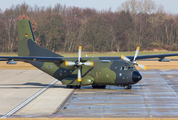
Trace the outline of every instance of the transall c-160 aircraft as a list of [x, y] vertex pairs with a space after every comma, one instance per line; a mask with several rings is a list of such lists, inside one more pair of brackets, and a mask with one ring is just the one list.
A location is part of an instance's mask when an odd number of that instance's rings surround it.
[[160, 61], [164, 61], [165, 57], [174, 56], [178, 56], [178, 54], [165, 54], [151, 55], [147, 55], [137, 56], [139, 51], [139, 47], [137, 47], [136, 52], [134, 56], [129, 56], [127, 57], [122, 55], [121, 57], [81, 57], [82, 46], [79, 46], [78, 53], [78, 57], [64, 57], [48, 50], [41, 47], [37, 45], [31, 25], [30, 21], [26, 19], [18, 20], [18, 57], [8, 56], [0, 56], [0, 61], [8, 61], [7, 64], [12, 64], [16, 61], [23, 61], [29, 63], [48, 74], [61, 81], [65, 85], [69, 88], [80, 88], [81, 86], [92, 85], [93, 88], [104, 88], [108, 85], [113, 85], [122, 86], [126, 89], [131, 89], [131, 85], [138, 83], [142, 78], [141, 74], [137, 70], [134, 65], [137, 65], [143, 69], [146, 69], [146, 66], [138, 64], [135, 60], [141, 59], [156, 58], [160, 58]]

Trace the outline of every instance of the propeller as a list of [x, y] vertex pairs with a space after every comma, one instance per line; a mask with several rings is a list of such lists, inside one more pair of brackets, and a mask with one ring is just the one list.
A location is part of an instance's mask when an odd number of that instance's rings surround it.
[[78, 77], [77, 78], [78, 82], [81, 82], [82, 80], [81, 76], [82, 78], [81, 73], [82, 75], [81, 70], [81, 66], [84, 65], [89, 66], [93, 66], [94, 64], [94, 62], [81, 62], [81, 58], [82, 46], [79, 46], [78, 51], [78, 61], [75, 62], [71, 61], [65, 61], [65, 66], [77, 66], [78, 68], [78, 76], [77, 74]]
[[134, 58], [132, 61], [130, 59], [123, 55], [121, 55], [121, 59], [127, 61], [131, 62], [135, 65], [136, 65], [145, 70], [147, 69], [147, 67], [143, 65], [137, 63], [136, 60], [140, 47], [138, 46], [135, 53]]

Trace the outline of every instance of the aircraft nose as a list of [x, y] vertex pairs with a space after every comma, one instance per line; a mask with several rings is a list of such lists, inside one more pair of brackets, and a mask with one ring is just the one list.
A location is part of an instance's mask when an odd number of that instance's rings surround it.
[[133, 82], [137, 83], [137, 82], [141, 80], [142, 78], [141, 74], [137, 71], [134, 71], [132, 75], [132, 78]]

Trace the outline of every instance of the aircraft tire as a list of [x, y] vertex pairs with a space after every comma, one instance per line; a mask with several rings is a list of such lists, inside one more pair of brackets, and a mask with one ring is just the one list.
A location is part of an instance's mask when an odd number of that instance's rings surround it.
[[72, 88], [72, 85], [68, 85], [65, 87], [69, 88]]
[[93, 89], [100, 88], [101, 89], [105, 89], [106, 85], [92, 85]]
[[81, 86], [79, 85], [68, 85], [65, 87], [70, 88], [80, 89]]
[[101, 88], [105, 89], [106, 85], [101, 85]]
[[126, 85], [125, 84], [124, 89], [131, 89], [133, 87], [130, 85]]
[[79, 85], [74, 85], [75, 90], [76, 89], [80, 89], [81, 86]]

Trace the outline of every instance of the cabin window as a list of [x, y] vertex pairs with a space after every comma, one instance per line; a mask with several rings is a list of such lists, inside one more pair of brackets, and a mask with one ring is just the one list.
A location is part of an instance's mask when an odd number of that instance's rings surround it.
[[66, 76], [67, 76], [67, 72], [68, 71], [64, 70], [63, 75]]

